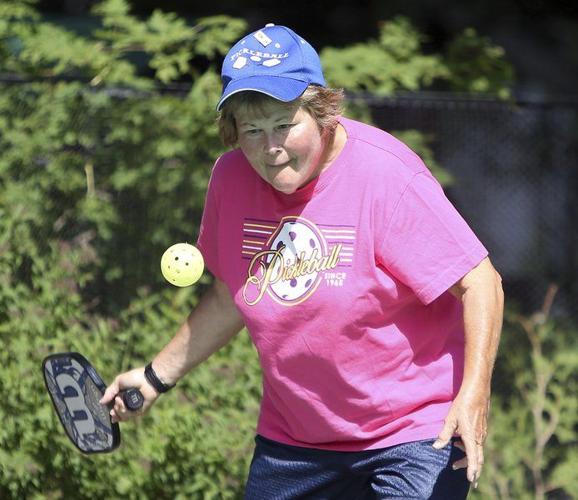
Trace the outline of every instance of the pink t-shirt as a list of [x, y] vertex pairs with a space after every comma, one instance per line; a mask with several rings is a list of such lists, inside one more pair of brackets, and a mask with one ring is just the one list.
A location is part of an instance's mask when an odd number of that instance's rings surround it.
[[255, 173], [240, 149], [219, 157], [212, 172], [198, 243], [210, 271], [227, 285], [258, 351], [263, 374], [263, 396], [257, 432], [263, 436], [287, 444], [333, 450], [354, 451], [386, 447], [404, 442], [436, 437], [463, 377], [464, 339], [461, 303], [446, 291], [484, 258], [488, 253], [445, 196], [442, 189], [417, 155], [394, 137], [378, 129], [342, 117], [348, 140], [336, 161], [316, 179], [289, 196], [275, 190]]

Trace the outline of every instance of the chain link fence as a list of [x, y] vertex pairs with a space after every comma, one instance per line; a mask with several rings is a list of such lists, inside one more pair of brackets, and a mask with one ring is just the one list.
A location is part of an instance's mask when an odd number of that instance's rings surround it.
[[578, 321], [578, 101], [561, 101], [530, 99], [518, 99], [515, 103], [445, 94], [422, 93], [383, 99], [369, 99], [375, 122], [387, 131], [416, 129], [431, 136], [435, 159], [456, 179], [446, 192], [489, 250], [493, 263], [503, 277], [507, 301], [518, 306], [523, 312], [532, 312], [540, 308], [549, 284], [556, 283], [560, 288], [552, 314]]

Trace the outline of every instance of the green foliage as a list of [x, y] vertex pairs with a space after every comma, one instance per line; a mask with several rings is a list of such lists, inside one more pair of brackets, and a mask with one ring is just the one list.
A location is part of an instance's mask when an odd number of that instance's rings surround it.
[[195, 287], [174, 292], [165, 288], [154, 292], [142, 286], [119, 316], [107, 316], [94, 312], [82, 293], [99, 269], [94, 248], [82, 232], [69, 240], [40, 238], [43, 193], [11, 183], [3, 183], [0, 200], [0, 336], [3, 348], [0, 352], [0, 362], [3, 369], [0, 381], [0, 417], [4, 423], [0, 431], [0, 498], [31, 498], [35, 495], [61, 498], [235, 498], [240, 495], [250, 456], [260, 388], [260, 375], [254, 350], [245, 332], [184, 381], [155, 407], [154, 411], [139, 424], [123, 426], [124, 447], [110, 456], [84, 457], [79, 455], [65, 437], [44, 389], [40, 368], [41, 358], [54, 351], [77, 350], [93, 360], [108, 380], [116, 373], [149, 360], [196, 302], [199, 289]]
[[485, 471], [480, 482], [480, 493], [473, 498], [529, 499], [562, 498], [577, 498], [576, 489], [578, 456], [576, 448], [578, 421], [578, 402], [575, 396], [578, 391], [578, 347], [576, 326], [571, 326], [550, 318], [550, 309], [556, 293], [556, 287], [550, 287], [542, 309], [529, 317], [511, 311], [507, 312], [502, 344], [494, 376], [495, 386], [492, 402], [491, 427], [486, 452]]
[[[192, 27], [174, 15], [156, 12], [146, 21], [131, 17], [124, 1], [105, 2], [96, 7], [103, 24], [92, 38], [84, 38], [38, 19], [30, 3], [13, 1], [0, 6], [0, 71], [30, 76], [78, 76], [90, 83], [55, 81], [0, 86], [0, 333], [1, 342], [0, 415], [0, 498], [59, 498], [239, 498], [251, 454], [261, 379], [254, 349], [245, 332], [186, 379], [139, 424], [123, 426], [123, 448], [109, 456], [87, 457], [79, 455], [64, 436], [44, 388], [40, 367], [43, 357], [52, 352], [77, 349], [94, 362], [108, 380], [121, 370], [148, 361], [169, 338], [197, 300], [208, 279], [187, 290], [167, 289], [157, 265], [168, 242], [192, 240], [197, 233], [210, 167], [221, 150], [214, 121], [214, 107], [220, 87], [213, 63], [240, 34], [245, 23], [222, 16], [200, 20]], [[186, 97], [153, 93], [156, 81], [167, 82], [187, 75], [193, 83]], [[145, 55], [154, 77], [144, 77], [131, 61], [136, 51]], [[206, 58], [209, 69], [200, 74], [189, 65], [194, 58]], [[127, 87], [120, 97], [118, 88], [108, 90], [111, 85]]]
[[487, 93], [503, 97], [509, 97], [509, 87], [513, 79], [513, 70], [505, 58], [504, 50], [500, 47], [493, 45], [487, 37], [479, 37], [471, 27], [467, 29], [449, 44], [445, 54], [424, 54], [422, 46], [428, 39], [415, 28], [407, 18], [400, 16], [381, 23], [378, 39], [342, 48], [325, 48], [320, 54], [328, 84], [334, 87], [341, 87], [351, 92], [364, 93], [380, 96], [391, 96], [397, 91], [415, 91], [431, 87], [434, 83], [450, 85], [451, 89], [476, 93]]
[[425, 38], [403, 16], [381, 24], [379, 39], [339, 49], [326, 47], [321, 53], [326, 77], [330, 86], [341, 87], [353, 92], [370, 92], [376, 95], [392, 95], [395, 90], [418, 90], [431, 84], [435, 79], [449, 77], [447, 70], [439, 55], [424, 55], [421, 51], [421, 44]]
[[[90, 39], [78, 36], [59, 26], [42, 22], [29, 22], [33, 15], [29, 2], [15, 0], [2, 7], [0, 25], [0, 54], [5, 54], [1, 61], [3, 70], [38, 76], [55, 76], [72, 74], [86, 78], [93, 87], [107, 84], [124, 85], [144, 89], [152, 87], [152, 80], [139, 76], [129, 57], [137, 53], [148, 57], [148, 65], [157, 80], [163, 83], [174, 81], [186, 75], [199, 76], [189, 62], [195, 57], [213, 58], [224, 53], [230, 44], [242, 35], [245, 29], [246, 22], [226, 16], [217, 16], [199, 20], [195, 26], [188, 26], [185, 21], [174, 14], [155, 10], [148, 19], [142, 20], [130, 15], [128, 3], [124, 0], [106, 0], [94, 7], [94, 13], [101, 17], [102, 28], [95, 31]], [[17, 39], [17, 48], [11, 47], [9, 42]]]
[[447, 50], [447, 66], [452, 77], [450, 82], [452, 90], [475, 93], [483, 93], [495, 95], [503, 99], [511, 98], [511, 92], [509, 86], [513, 79], [513, 67], [505, 60], [505, 52], [503, 48], [492, 44], [488, 37], [480, 37], [473, 28], [468, 28], [454, 40]]

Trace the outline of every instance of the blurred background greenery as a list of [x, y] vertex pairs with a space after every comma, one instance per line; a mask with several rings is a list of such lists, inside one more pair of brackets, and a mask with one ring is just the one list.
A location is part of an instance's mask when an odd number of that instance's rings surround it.
[[[89, 357], [108, 381], [119, 371], [144, 364], [167, 341], [210, 282], [209, 275], [187, 290], [170, 288], [159, 273], [159, 260], [165, 248], [175, 241], [195, 242], [211, 165], [223, 150], [217, 138], [214, 107], [220, 91], [218, 73], [223, 53], [250, 28], [246, 19], [222, 15], [189, 19], [156, 9], [136, 17], [125, 0], [97, 2], [90, 13], [91, 29], [82, 34], [40, 16], [34, 1], [11, 0], [0, 3], [0, 362], [0, 498], [240, 498], [252, 450], [261, 386], [257, 357], [246, 331], [188, 376], [141, 421], [123, 426], [123, 447], [112, 455], [84, 457], [67, 442], [44, 389], [39, 365], [46, 354], [75, 349]], [[486, 470], [475, 498], [576, 498], [578, 329], [574, 318], [551, 314], [558, 290], [555, 285], [544, 291], [544, 304], [532, 310], [510, 302], [496, 372]], [[434, 89], [480, 94], [511, 107], [517, 105], [511, 91], [515, 72], [503, 49], [471, 28], [458, 33], [439, 51], [425, 50], [426, 37], [407, 17], [395, 16], [376, 23], [374, 36], [344, 45], [322, 48], [321, 55], [329, 84], [347, 89], [349, 115], [372, 121], [371, 98]], [[452, 175], [437, 160], [429, 137], [418, 130], [394, 131], [421, 154], [444, 185], [452, 183]]]

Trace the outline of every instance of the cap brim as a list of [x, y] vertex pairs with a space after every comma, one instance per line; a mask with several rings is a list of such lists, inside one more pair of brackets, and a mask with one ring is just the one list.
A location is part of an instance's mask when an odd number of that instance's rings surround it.
[[231, 82], [226, 88], [216, 108], [218, 112], [226, 99], [237, 93], [244, 91], [252, 91], [262, 93], [283, 102], [288, 102], [296, 99], [303, 94], [310, 83], [285, 77], [267, 76], [252, 76]]

